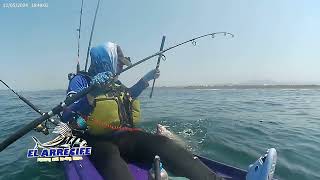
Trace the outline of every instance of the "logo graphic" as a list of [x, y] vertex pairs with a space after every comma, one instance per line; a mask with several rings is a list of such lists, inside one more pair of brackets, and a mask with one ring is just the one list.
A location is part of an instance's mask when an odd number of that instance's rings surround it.
[[28, 149], [27, 154], [27, 158], [37, 158], [37, 162], [48, 162], [63, 161], [82, 160], [82, 156], [91, 155], [91, 147], [87, 147], [87, 142], [80, 138], [73, 135], [72, 134], [71, 130], [66, 123], [61, 123], [54, 129], [53, 133], [60, 134], [52, 140], [45, 143], [41, 143], [36, 137], [32, 137], [35, 142], [35, 145], [33, 149]]

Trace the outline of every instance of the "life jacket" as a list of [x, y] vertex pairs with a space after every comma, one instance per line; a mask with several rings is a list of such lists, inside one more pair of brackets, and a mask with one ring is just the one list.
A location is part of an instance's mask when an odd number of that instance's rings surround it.
[[140, 101], [136, 99], [133, 99], [129, 93], [127, 88], [122, 85], [112, 83], [108, 88], [104, 89], [100, 88], [93, 92], [92, 96], [88, 96], [89, 101], [93, 107], [92, 113], [88, 116], [87, 121], [88, 128], [90, 133], [95, 134], [100, 134], [107, 133], [113, 130], [126, 127], [133, 128], [137, 124], [140, 119]]

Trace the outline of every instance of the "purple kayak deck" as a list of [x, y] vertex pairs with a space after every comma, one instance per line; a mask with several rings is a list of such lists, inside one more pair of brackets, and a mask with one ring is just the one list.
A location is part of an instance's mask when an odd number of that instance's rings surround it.
[[[76, 161], [72, 161], [68, 162], [68, 161], [64, 162], [64, 166], [65, 176], [67, 180], [93, 180], [91, 179], [98, 180], [103, 180], [103, 179], [89, 159], [89, 158], [85, 156], [84, 155], [83, 160]], [[145, 166], [137, 164], [128, 164], [129, 168], [132, 174], [135, 178], [137, 180], [147, 180], [148, 178], [148, 171], [150, 168], [149, 166]]]
[[[86, 155], [82, 160], [78, 161], [64, 162], [65, 175], [67, 180], [92, 180], [90, 179], [99, 180], [103, 180], [103, 179], [89, 159]], [[236, 180], [245, 180], [246, 171], [235, 167], [229, 166], [219, 162], [215, 161], [199, 156], [198, 156], [200, 160], [204, 163], [211, 169], [227, 179]], [[128, 164], [129, 168], [132, 174], [136, 180], [148, 180], [148, 171], [151, 166], [140, 164]]]

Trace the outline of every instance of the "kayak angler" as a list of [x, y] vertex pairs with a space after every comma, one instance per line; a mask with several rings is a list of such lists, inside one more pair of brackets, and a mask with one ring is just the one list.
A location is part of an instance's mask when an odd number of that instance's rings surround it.
[[[180, 148], [174, 149], [174, 145], [170, 147], [173, 142], [168, 140], [168, 138], [160, 137], [153, 137], [156, 135], [147, 135], [141, 131], [134, 131], [136, 135], [136, 141], [135, 148], [143, 147], [146, 149], [140, 149], [140, 155], [143, 157], [149, 157], [148, 161], [151, 162], [154, 157], [152, 153], [148, 154], [146, 152], [157, 152], [156, 154], [160, 155], [162, 159], [168, 167], [173, 173], [177, 172], [178, 175], [179, 169], [187, 173], [191, 173], [191, 177], [192, 176], [197, 174], [192, 174], [195, 171], [203, 170], [206, 172], [210, 172], [209, 179], [216, 179], [211, 177], [211, 171], [201, 162], [191, 154]], [[85, 88], [74, 95], [69, 97], [58, 105], [54, 107], [47, 113], [42, 113], [33, 107], [31, 106], [34, 110], [43, 115], [42, 116], [30, 122], [3, 140], [0, 144], [0, 152], [7, 148], [10, 145], [40, 124], [52, 117], [59, 114], [64, 109], [75, 102], [80, 102], [82, 97], [86, 97], [88, 93], [93, 92], [96, 90], [99, 85], [98, 77], [95, 85], [93, 82], [90, 86]], [[195, 45], [195, 40], [205, 37], [210, 36], [213, 38], [218, 34], [225, 34], [223, 35], [233, 37], [233, 34], [226, 32], [216, 32], [199, 36], [177, 44], [148, 56], [141, 60], [117, 72], [111, 78], [106, 74], [109, 79], [104, 79], [108, 81], [102, 83], [104, 87], [115, 85], [114, 78], [124, 72], [156, 56], [163, 56], [164, 53], [177, 47], [179, 47], [187, 43], [191, 42]], [[126, 133], [121, 133], [119, 137], [113, 139], [118, 147], [111, 146], [112, 148], [108, 149], [113, 152], [109, 154], [105, 151], [95, 152], [92, 154], [96, 154], [98, 164], [99, 160], [115, 160], [115, 158], [120, 158], [120, 156], [115, 156], [112, 153], [115, 153], [120, 154], [119, 149], [120, 151], [122, 147], [118, 145], [125, 145], [127, 144], [126, 140], [133, 142], [130, 138], [134, 137], [131, 132]], [[91, 134], [86, 134], [89, 142], [94, 143], [98, 146], [103, 147], [111, 145], [106, 143], [105, 142], [105, 136], [95, 136]], [[115, 164], [109, 164], [110, 169], [103, 169], [105, 164], [99, 164], [98, 167], [102, 167], [102, 173], [107, 172], [103, 176], [107, 175], [108, 173], [113, 174], [117, 170], [113, 168]], [[127, 171], [127, 164], [120, 164], [123, 168], [118, 171], [115, 175], [121, 175], [120, 173], [129, 176]], [[180, 155], [182, 162], [176, 162], [175, 159], [170, 157], [170, 155]], [[92, 37], [93, 29], [95, 23], [93, 23], [88, 49], [88, 53], [89, 51]], [[202, 173], [200, 177], [190, 178], [193, 179], [207, 179], [205, 178], [200, 178], [206, 175], [206, 173]], [[133, 161], [146, 160], [137, 156], [137, 159], [133, 159]], [[95, 148], [92, 145], [93, 151], [104, 149]], [[98, 3], [95, 15], [96, 16], [100, 0], [98, 2]], [[179, 164], [178, 171], [173, 171]], [[54, 120], [50, 119], [50, 121], [56, 124]], [[105, 157], [105, 159], [99, 159], [99, 157]], [[79, 40], [80, 38], [80, 28], [79, 29]], [[133, 154], [134, 158], [138, 154]], [[166, 161], [164, 157], [169, 157]], [[25, 101], [29, 106], [32, 105]], [[189, 161], [194, 163], [185, 163]], [[151, 144], [155, 146], [147, 146]], [[81, 19], [80, 21], [80, 26], [81, 28]], [[154, 77], [150, 78], [154, 80]], [[102, 163], [107, 163], [103, 161]], [[121, 158], [119, 162], [121, 162]]]
[[[233, 167], [199, 156], [199, 159], [214, 171], [218, 172], [228, 179], [230, 178], [251, 180], [264, 179], [272, 179], [275, 168], [276, 160], [276, 153], [275, 149], [270, 149], [265, 155], [260, 157], [255, 163], [249, 166], [248, 172], [237, 168]], [[32, 104], [24, 98], [13, 91], [18, 97], [40, 114], [44, 114], [42, 116], [29, 123], [5, 139], [0, 144], [0, 152], [2, 151], [11, 144], [31, 130], [39, 124], [62, 111], [63, 107], [67, 107], [74, 102], [85, 96], [96, 88], [95, 85], [91, 85], [80, 92], [67, 99], [55, 107], [47, 113], [42, 113]], [[98, 177], [93, 179], [99, 179], [100, 174], [96, 172], [96, 168], [92, 166], [89, 159], [85, 156], [83, 161], [72, 161], [65, 166], [66, 178], [74, 180], [74, 175], [82, 179], [93, 177]], [[194, 40], [202, 37], [216, 34], [218, 33], [212, 33], [194, 38], [170, 47], [155, 53], [143, 59], [120, 71], [115, 75], [119, 75], [123, 72], [130, 69], [139, 64], [153, 57], [161, 55], [165, 52], [188, 42], [194, 42]], [[134, 177], [141, 177], [141, 179], [147, 179], [147, 176], [140, 173], [146, 171], [146, 170], [133, 165], [136, 162], [143, 159], [138, 159], [126, 163], [130, 166], [130, 170]], [[105, 136], [87, 136], [88, 139], [92, 138], [92, 143], [96, 143], [96, 147], [104, 147], [109, 144], [102, 143], [106, 140]], [[114, 158], [111, 156], [107, 157], [106, 151], [100, 151], [97, 157], [106, 157], [99, 159], [103, 161]], [[154, 138], [144, 139], [142, 137], [142, 141], [138, 142], [143, 147], [148, 148], [148, 146], [143, 146], [149, 144], [149, 142], [153, 142]], [[164, 148], [167, 143], [162, 143], [157, 143], [155, 149], [160, 150]], [[111, 163], [110, 169], [101, 169], [111, 173], [115, 172]], [[113, 77], [104, 84], [108, 85], [112, 81]], [[74, 169], [75, 166], [82, 168], [82, 170]], [[55, 124], [56, 120], [51, 119], [49, 120]], [[11, 90], [13, 90], [2, 81], [0, 81], [4, 84]], [[119, 141], [125, 139], [119, 136]], [[52, 146], [52, 144], [44, 143], [45, 145]], [[127, 168], [127, 164], [124, 164], [123, 168]], [[114, 150], [119, 151], [119, 149], [109, 149], [112, 151]], [[140, 152], [146, 152], [142, 148]], [[179, 151], [176, 155], [180, 155], [179, 153], [184, 151]], [[168, 165], [175, 162], [170, 161]], [[127, 137], [130, 137], [130, 133], [128, 133]], [[167, 139], [162, 139], [163, 142]], [[147, 162], [144, 164], [151, 164]], [[186, 163], [185, 161], [180, 164]], [[143, 154], [147, 156], [149, 154]], [[121, 143], [126, 143], [126, 141]], [[138, 174], [134, 172], [139, 172]]]
[[[0, 152], [2, 151], [12, 144], [17, 140], [25, 135], [36, 127], [43, 122], [47, 120], [48, 120], [49, 118], [52, 123], [56, 124], [55, 120], [50, 119], [50, 117], [51, 118], [56, 115], [60, 115], [58, 114], [63, 111], [64, 108], [72, 104], [77, 101], [91, 92], [95, 89], [97, 85], [93, 84], [88, 87], [77, 93], [73, 96], [66, 99], [65, 100], [54, 107], [49, 111], [45, 113], [42, 113], [33, 107], [33, 106], [30, 102], [23, 100], [23, 101], [39, 113], [42, 114], [40, 117], [35, 119], [24, 126], [4, 139], [0, 144]], [[222, 34], [225, 36], [229, 36], [233, 39], [234, 35], [230, 33], [226, 32], [213, 32], [215, 33], [211, 33], [199, 36], [193, 38], [179, 43], [169, 47], [165, 49], [152, 54], [134, 63], [130, 66], [125, 68], [113, 76], [117, 76], [124, 72], [129, 70], [144, 62], [149, 60], [154, 57], [159, 56], [163, 56], [164, 53], [171, 50], [184, 45], [190, 42], [194, 43], [195, 44], [196, 40], [206, 37], [210, 36], [215, 39], [216, 35]], [[113, 77], [106, 83], [107, 84], [111, 84]]]
[[88, 74], [78, 73], [70, 82], [67, 95], [80, 91], [91, 83], [100, 84], [100, 86], [86, 96], [75, 103], [64, 109], [62, 119], [69, 122], [74, 128], [83, 129], [88, 129], [84, 135], [78, 135], [87, 140], [88, 145], [92, 147], [92, 152], [91, 159], [102, 176], [108, 179], [133, 179], [126, 162], [131, 161], [137, 162], [152, 163], [154, 156], [159, 155], [163, 161], [164, 166], [170, 171], [177, 175], [197, 180], [216, 179], [220, 178], [191, 153], [170, 139], [166, 137], [145, 132], [134, 128], [140, 117], [140, 111], [139, 102], [137, 98], [144, 89], [149, 86], [148, 81], [153, 79], [159, 77], [159, 71], [153, 70], [148, 73], [131, 88], [126, 88], [121, 82], [117, 80], [110, 84], [106, 85], [108, 79], [123, 69], [122, 66], [129, 63], [128, 58], [124, 58], [123, 54], [119, 46], [110, 42], [90, 49], [91, 63]]
[[[42, 116], [29, 123], [7, 138], [2, 142], [0, 144], [0, 152], [2, 151], [11, 144], [31, 130], [39, 124], [51, 117], [61, 112], [64, 107], [66, 107], [76, 101], [77, 101], [88, 93], [95, 89], [96, 89], [95, 85], [90, 85], [89, 87], [69, 98], [68, 98], [63, 102], [55, 107], [50, 111], [47, 113], [42, 113], [38, 111]], [[220, 32], [218, 33], [212, 33], [200, 36], [184, 42], [178, 44], [164, 50], [160, 50], [160, 51], [153, 54], [130, 66], [116, 73], [116, 75], [118, 75], [123, 72], [149, 59], [153, 57], [159, 56], [159, 57], [167, 51], [174, 48], [179, 46], [188, 42], [192, 42], [195, 46], [195, 40], [206, 36], [210, 36], [214, 37], [215, 34], [217, 34], [232, 35], [226, 32]], [[93, 144], [94, 142], [96, 147], [110, 147], [108, 143], [105, 143], [106, 140], [108, 140], [106, 136], [98, 135], [91, 135], [89, 134], [86, 138], [90, 141], [89, 143]], [[161, 155], [162, 160], [164, 160], [162, 155], [161, 153], [164, 153], [163, 154], [168, 152], [172, 154], [173, 154], [178, 151], [171, 151], [170, 148], [165, 153], [166, 141], [169, 145], [173, 142], [168, 141], [166, 138], [158, 138], [158, 140], [161, 139], [163, 143], [157, 143], [152, 147], [151, 151], [154, 150], [155, 152], [159, 150], [163, 150], [163, 152], [159, 153], [156, 153]], [[117, 144], [118, 148], [113, 146], [108, 150], [113, 151], [120, 151], [122, 146], [118, 146], [118, 144], [125, 144], [128, 142], [125, 140], [131, 140], [131, 134], [134, 134], [130, 132], [125, 136], [127, 134], [122, 134], [122, 136], [118, 136], [119, 139], [113, 139], [112, 143]], [[136, 143], [140, 143], [141, 144], [134, 146], [137, 147], [143, 147], [150, 151], [146, 145], [148, 145], [151, 141], [151, 143], [155, 143], [153, 136], [155, 135], [150, 135], [150, 139], [145, 139], [144, 136]], [[78, 169], [73, 169], [82, 175], [78, 174], [81, 179], [85, 179], [85, 177], [93, 177], [91, 176], [85, 176], [88, 175], [92, 175], [91, 171], [89, 170], [88, 170], [88, 166], [82, 166], [80, 163], [80, 167], [84, 170], [81, 172], [79, 172]], [[98, 160], [105, 161], [113, 158], [115, 157], [109, 154], [106, 154], [106, 151], [99, 151], [96, 156], [97, 158], [101, 157], [105, 157], [103, 158], [97, 159], [98, 161], [95, 162], [101, 163]], [[259, 162], [250, 167], [253, 173], [249, 174], [253, 177], [252, 174], [257, 172], [256, 170], [257, 164], [262, 164], [263, 161], [266, 165], [268, 158], [263, 157], [261, 161], [259, 158]], [[237, 174], [232, 175], [232, 173], [229, 174], [229, 175], [238, 179], [239, 177], [243, 177], [243, 175], [238, 175], [239, 169], [232, 168], [232, 172], [237, 172]], [[117, 172], [115, 170], [114, 172], [113, 164], [110, 164], [110, 169], [105, 168], [104, 170], [102, 167], [102, 171], [109, 171], [109, 173]], [[98, 126], [97, 127], [104, 125], [104, 127], [109, 127], [105, 124], [99, 122], [101, 121], [96, 122], [98, 123], [92, 123]], [[147, 154], [143, 154], [145, 152], [144, 149], [140, 149], [140, 153], [147, 156], [149, 156], [153, 159], [152, 155]], [[111, 84], [109, 84], [109, 80], [110, 80], [114, 79], [112, 78], [114, 77], [108, 78], [108, 82], [102, 82], [103, 86], [107, 85], [107, 86]], [[207, 160], [208, 161], [202, 161], [204, 162], [213, 169], [214, 169], [208, 162], [214, 163], [214, 161], [210, 160], [211, 161]], [[78, 48], [78, 64], [77, 71], [78, 73], [80, 69], [79, 64], [79, 45]], [[79, 127], [86, 127], [84, 126], [88, 124], [81, 124], [81, 121], [79, 121]], [[187, 164], [188, 160], [186, 161], [180, 162], [181, 165], [185, 165], [183, 163]], [[78, 162], [75, 161], [69, 164], [71, 166]], [[124, 170], [128, 167], [125, 163], [123, 166]], [[175, 162], [173, 161], [166, 163], [170, 165]], [[72, 121], [77, 123], [73, 124], [78, 126], [78, 121]], [[123, 157], [130, 157], [129, 154], [124, 154], [127, 155]], [[82, 123], [87, 122], [88, 118], [87, 120], [83, 120]], [[176, 155], [180, 155], [180, 151], [177, 152]], [[138, 156], [137, 161], [142, 160]], [[214, 170], [220, 173], [222, 172], [216, 169]], [[141, 131], [135, 131], [136, 134], [139, 134], [139, 132]], [[80, 38], [80, 28], [79, 29], [79, 40]], [[219, 168], [221, 169], [221, 164], [219, 164]], [[81, 28], [81, 19], [80, 21], [80, 26]], [[79, 117], [79, 115], [75, 114], [73, 115], [75, 115]], [[87, 162], [88, 161], [84, 161], [83, 164]], [[263, 172], [265, 169], [261, 168]], [[82, 120], [79, 118], [74, 118], [77, 119]], [[181, 150], [182, 154], [184, 154], [183, 150], [182, 152]], [[130, 166], [132, 162], [130, 162], [129, 164]], [[228, 167], [224, 169], [223, 170], [228, 169]], [[82, 9], [81, 7], [81, 11], [82, 13]], [[90, 46], [91, 45], [89, 45], [88, 50]], [[106, 128], [102, 128], [100, 129], [104, 129]], [[143, 132], [140, 133], [141, 134], [143, 134]], [[100, 149], [98, 148], [98, 150], [102, 150]], [[141, 173], [141, 169], [137, 169], [140, 170]], [[88, 172], [84, 172], [84, 171], [88, 171]], [[244, 173], [246, 172], [242, 172], [242, 174]], [[261, 179], [263, 178], [259, 178], [257, 179]], [[189, 156], [187, 153], [188, 157], [189, 157], [190, 153]], [[134, 161], [136, 161], [135, 158]], [[69, 171], [71, 171], [70, 168]], [[82, 3], [83, 5], [83, 0]], [[93, 33], [93, 28], [92, 31]], [[131, 129], [133, 128], [128, 128]], [[91, 139], [92, 141], [89, 140]], [[123, 159], [126, 160], [128, 159]], [[101, 170], [101, 165], [100, 168]], [[89, 178], [92, 179], [94, 178]]]

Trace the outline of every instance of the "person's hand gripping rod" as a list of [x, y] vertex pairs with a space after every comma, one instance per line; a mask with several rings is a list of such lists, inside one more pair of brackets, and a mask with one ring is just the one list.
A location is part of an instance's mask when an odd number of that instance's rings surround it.
[[[157, 63], [156, 67], [156, 71], [158, 71], [160, 65], [160, 61], [162, 57], [162, 54], [159, 54]], [[167, 36], [163, 36], [162, 39], [161, 46], [160, 47], [160, 51], [162, 51], [163, 50], [166, 37]], [[154, 78], [153, 81], [152, 87], [150, 95], [150, 98], [152, 98], [154, 87], [156, 78]]]

